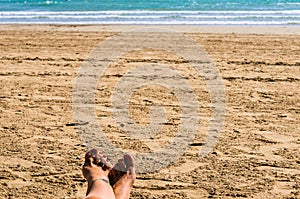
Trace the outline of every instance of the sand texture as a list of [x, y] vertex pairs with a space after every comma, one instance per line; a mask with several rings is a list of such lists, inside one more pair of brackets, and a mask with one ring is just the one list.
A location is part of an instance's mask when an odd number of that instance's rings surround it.
[[[196, 31], [184, 31], [182, 26], [180, 31], [201, 45], [209, 54], [218, 69], [223, 80], [226, 94], [226, 114], [224, 128], [216, 146], [205, 158], [199, 158], [198, 153], [204, 143], [203, 139], [207, 130], [211, 114], [211, 102], [203, 77], [196, 75], [192, 68], [179, 56], [155, 49], [130, 52], [110, 66], [102, 77], [97, 88], [96, 99], [96, 115], [103, 130], [113, 144], [129, 151], [150, 152], [166, 144], [176, 131], [180, 122], [180, 107], [176, 98], [168, 89], [157, 85], [145, 87], [134, 93], [130, 100], [130, 115], [141, 126], [149, 124], [149, 108], [156, 103], [166, 107], [166, 115], [168, 119], [162, 132], [150, 139], [140, 140], [122, 132], [113, 119], [110, 109], [110, 95], [117, 82], [127, 70], [137, 65], [160, 63], [166, 64], [182, 72], [191, 84], [200, 102], [199, 109], [201, 116], [200, 127], [195, 138], [183, 155], [170, 165], [155, 173], [139, 174], [133, 189], [132, 198], [228, 198], [300, 198], [300, 192], [300, 39], [299, 35], [273, 32], [268, 34], [247, 34], [231, 33]], [[84, 27], [32, 26], [1, 26], [0, 31], [0, 164], [0, 198], [82, 198], [85, 193], [86, 183], [80, 171], [86, 149], [75, 128], [72, 109], [73, 86], [82, 63], [94, 48], [117, 33], [117, 31], [104, 27], [84, 31]], [[144, 42], [142, 37], [138, 37], [136, 42]]]

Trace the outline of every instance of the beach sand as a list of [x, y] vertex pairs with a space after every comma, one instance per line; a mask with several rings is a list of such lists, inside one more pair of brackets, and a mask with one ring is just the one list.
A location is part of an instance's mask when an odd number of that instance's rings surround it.
[[[238, 27], [174, 26], [169, 28], [178, 31], [200, 44], [210, 55], [221, 75], [226, 93], [226, 116], [223, 130], [215, 148], [204, 159], [198, 156], [210, 118], [210, 101], [208, 92], [201, 77], [195, 77], [190, 80], [201, 103], [201, 121], [199, 130], [194, 141], [184, 154], [168, 167], [154, 173], [139, 174], [133, 189], [132, 198], [205, 198], [209, 197], [224, 198], [248, 197], [255, 198], [300, 198], [300, 57], [300, 32], [298, 27]], [[73, 85], [82, 63], [97, 45], [121, 31], [126, 31], [138, 27], [122, 26], [107, 26], [3, 25], [0, 28], [0, 131], [1, 140], [0, 147], [1, 172], [0, 186], [1, 198], [83, 198], [86, 184], [80, 170], [86, 149], [75, 129], [72, 108]], [[120, 147], [141, 152], [151, 151], [155, 144], [140, 141], [121, 134], [116, 124], [108, 123], [112, 116], [108, 109], [111, 90], [122, 74], [120, 71], [134, 63], [142, 64], [155, 62], [162, 62], [166, 64], [185, 64], [180, 57], [170, 55], [151, 49], [146, 52], [133, 52], [117, 62], [113, 67], [122, 67], [108, 72], [98, 88], [96, 98], [99, 109], [97, 113], [101, 124], [106, 134], [113, 143]], [[141, 124], [147, 124], [149, 118], [140, 104], [149, 96], [151, 104], [160, 103], [172, 107], [166, 112], [171, 118], [162, 137], [171, 137], [178, 124], [178, 105], [171, 106], [177, 98], [163, 94], [167, 92], [161, 88], [150, 87], [133, 96], [132, 101], [135, 106], [131, 111], [133, 118], [138, 119]], [[189, 77], [194, 76], [192, 72], [187, 71]]]

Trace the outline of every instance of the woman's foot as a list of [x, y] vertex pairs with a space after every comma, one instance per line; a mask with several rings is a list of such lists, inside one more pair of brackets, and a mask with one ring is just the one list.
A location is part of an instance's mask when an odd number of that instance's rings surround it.
[[109, 174], [109, 180], [115, 194], [116, 199], [129, 199], [130, 195], [130, 192], [136, 178], [134, 163], [134, 160], [132, 156], [128, 154], [124, 155], [123, 159], [119, 159], [118, 163], [112, 168]]
[[113, 199], [115, 198], [113, 190], [109, 183], [109, 179], [108, 177], [109, 173], [112, 169], [112, 165], [109, 161], [106, 156], [102, 154], [96, 149], [92, 149], [87, 152], [85, 156], [85, 161], [82, 170], [84, 176], [87, 180], [88, 182], [88, 186], [86, 194], [86, 199], [92, 199], [90, 198], [99, 199]]

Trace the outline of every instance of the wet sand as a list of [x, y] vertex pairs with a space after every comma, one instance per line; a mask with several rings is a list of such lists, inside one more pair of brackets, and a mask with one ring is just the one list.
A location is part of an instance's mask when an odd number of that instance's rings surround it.
[[[204, 158], [198, 157], [210, 119], [211, 110], [209, 94], [202, 78], [194, 75], [193, 71], [185, 70], [186, 74], [190, 81], [200, 102], [201, 123], [197, 135], [184, 154], [168, 167], [154, 173], [139, 174], [131, 198], [205, 198], [209, 197], [224, 198], [246, 197], [251, 198], [300, 198], [300, 89], [300, 31], [294, 27], [217, 27], [179, 26], [167, 28], [179, 31], [203, 46], [217, 67], [223, 80], [226, 94], [226, 116], [223, 130], [215, 148]], [[1, 146], [0, 152], [1, 166], [0, 189], [4, 198], [82, 198], [85, 192], [86, 183], [81, 174], [80, 169], [86, 149], [74, 126], [72, 107], [73, 86], [81, 65], [92, 50], [104, 41], [121, 31], [126, 31], [137, 27], [125, 26], [32, 26], [2, 25], [0, 29], [0, 124]], [[122, 70], [136, 64], [162, 63], [173, 65], [178, 68], [188, 68], [182, 58], [157, 50], [149, 49], [145, 51], [133, 52], [118, 60], [107, 72], [98, 87], [96, 98], [97, 108], [96, 113], [100, 123], [109, 139], [116, 145], [129, 151], [148, 152], [163, 144], [163, 139], [172, 137], [178, 126], [180, 109], [173, 95], [166, 95], [167, 91], [162, 88], [150, 87], [142, 89], [133, 96], [131, 114], [142, 126], [149, 123], [148, 111], [152, 104], [162, 104], [167, 107], [168, 121], [160, 137], [151, 141], [141, 141], [124, 134], [112, 120], [110, 109], [110, 91], [122, 75]]]

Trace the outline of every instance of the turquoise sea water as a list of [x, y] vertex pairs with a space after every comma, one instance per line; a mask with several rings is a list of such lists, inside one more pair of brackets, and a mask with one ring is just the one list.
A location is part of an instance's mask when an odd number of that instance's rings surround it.
[[0, 23], [20, 23], [41, 24], [45, 23], [56, 24], [180, 24], [203, 25], [300, 25], [300, 0], [185, 0], [153, 0], [151, 1], [141, 0], [54, 0], [0, 0]]

